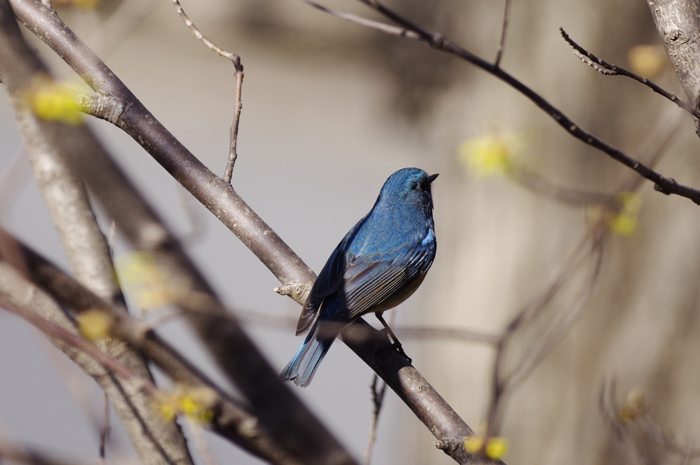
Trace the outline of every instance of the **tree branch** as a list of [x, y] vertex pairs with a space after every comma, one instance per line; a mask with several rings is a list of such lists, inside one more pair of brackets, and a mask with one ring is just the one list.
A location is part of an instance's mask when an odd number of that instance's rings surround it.
[[[64, 305], [66, 309], [76, 316], [87, 310], [101, 310], [111, 315], [111, 334], [120, 340], [124, 341], [158, 365], [160, 369], [180, 385], [197, 388], [206, 387], [218, 395], [212, 402], [213, 417], [208, 427], [218, 434], [229, 439], [251, 453], [274, 464], [285, 465], [298, 465], [299, 463], [279, 448], [269, 435], [262, 429], [256, 426], [259, 421], [248, 409], [232, 398], [154, 332], [150, 326], [138, 322], [127, 314], [115, 311], [113, 306], [96, 295], [41, 256], [0, 229], [0, 234], [13, 241], [26, 275], [38, 286]], [[5, 281], [0, 280], [0, 290], [17, 293], [26, 284], [16, 281], [8, 287], [2, 287]], [[0, 273], [6, 272], [4, 263], [0, 260]], [[0, 258], [7, 259], [1, 253]]]
[[[289, 295], [302, 304], [316, 276], [294, 252], [255, 214], [226, 182], [209, 171], [162, 126], [97, 56], [86, 47], [58, 17], [41, 6], [38, 0], [11, 0], [19, 19], [59, 54], [98, 93], [116, 97], [119, 109], [109, 114], [118, 115], [113, 122], [134, 138], [173, 176], [242, 240], [283, 284], [281, 291]], [[473, 459], [463, 448], [463, 440], [474, 433], [418, 372], [398, 352], [385, 350], [387, 342], [383, 334], [359, 319], [352, 327], [360, 333], [369, 336], [361, 341], [345, 338], [346, 344], [382, 377], [438, 439], [439, 447], [460, 463], [468, 463]], [[164, 272], [176, 275], [191, 266], [178, 251], [175, 257], [165, 253], [179, 250], [173, 238], [167, 236], [150, 211], [141, 207], [141, 200], [131, 194], [120, 195], [125, 180], [109, 179], [121, 172], [109, 161], [91, 154], [90, 159], [80, 162], [83, 174], [107, 209], [137, 248], [154, 253]], [[287, 390], [273, 393], [260, 388], [261, 380], [268, 376], [256, 372], [259, 362], [251, 357], [240, 357], [246, 351], [233, 341], [249, 344], [239, 327], [220, 321], [222, 308], [198, 275], [187, 272], [193, 290], [209, 298], [206, 313], [197, 307], [199, 322], [193, 323], [201, 333], [206, 333], [206, 341], [213, 354], [231, 376], [238, 376], [237, 384], [246, 383], [244, 372], [257, 381], [243, 390], [255, 406], [272, 412], [277, 409], [289, 410], [281, 404], [289, 402]], [[188, 310], [191, 302], [178, 302]], [[129, 211], [124, 211], [124, 205], [130, 205]]]
[[[177, 242], [150, 207], [143, 200], [87, 127], [37, 121], [42, 130], [77, 176], [82, 177], [134, 247], [151, 255], [168, 282], [175, 283], [174, 304], [182, 309], [212, 355], [250, 403], [261, 424], [288, 453], [306, 464], [349, 464], [355, 462], [336, 440], [279, 378], [256, 347], [235, 321], [228, 317], [223, 306]], [[0, 70], [12, 100], [16, 103], [38, 76], [49, 76], [47, 71], [34, 52], [24, 41], [14, 20], [11, 8], [5, 0], [0, 0]], [[197, 170], [175, 164], [181, 173], [191, 173]], [[56, 17], [40, 4], [36, 3], [39, 10]], [[157, 145], [161, 147], [169, 145], [161, 140]]]
[[[583, 129], [539, 94], [505, 71], [498, 65], [485, 60], [452, 42], [442, 34], [426, 30], [415, 23], [399, 15], [376, 0], [359, 0], [399, 26], [398, 30], [389, 24], [384, 28], [374, 27], [383, 32], [426, 42], [430, 47], [457, 57], [476, 66], [504, 82], [527, 98], [547, 114], [574, 137], [604, 153], [613, 159], [631, 169], [641, 176], [654, 183], [654, 189], [667, 195], [675, 194], [689, 199], [700, 206], [700, 190], [679, 184], [673, 178], [667, 178], [635, 159]], [[364, 25], [364, 21], [356, 21], [349, 15], [344, 15], [344, 19]]]
[[696, 118], [700, 118], [700, 110], [696, 107], [690, 105], [664, 89], [647, 79], [616, 65], [608, 63], [582, 47], [577, 43], [560, 27], [560, 33], [567, 43], [571, 45], [578, 57], [587, 64], [595, 69], [602, 74], [609, 75], [618, 75], [628, 77], [648, 87], [669, 100]]
[[697, 110], [700, 97], [700, 69], [697, 65], [700, 61], [700, 4], [694, 0], [647, 0], [653, 19], [666, 52], [670, 59], [679, 80], [688, 99]]

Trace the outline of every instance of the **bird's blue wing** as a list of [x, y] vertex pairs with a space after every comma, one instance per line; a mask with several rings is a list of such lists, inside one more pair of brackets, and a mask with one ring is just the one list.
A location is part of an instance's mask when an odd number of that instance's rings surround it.
[[[389, 298], [394, 296], [426, 272], [432, 262], [432, 251], [428, 248], [421, 247], [413, 250], [407, 249], [390, 260], [378, 260], [374, 257], [359, 256], [350, 258], [344, 278], [344, 283], [346, 318], [351, 320], [382, 305]], [[401, 299], [394, 304], [400, 303]]]
[[333, 252], [322, 269], [312, 287], [297, 324], [296, 334], [298, 335], [306, 331], [312, 324], [315, 320], [322, 303], [327, 297], [336, 293], [343, 287], [346, 264], [347, 247], [365, 222], [367, 217], [364, 217], [349, 231]]

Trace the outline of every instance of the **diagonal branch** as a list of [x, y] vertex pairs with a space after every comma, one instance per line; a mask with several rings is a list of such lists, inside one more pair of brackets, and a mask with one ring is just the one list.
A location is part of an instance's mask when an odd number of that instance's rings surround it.
[[234, 167], [237, 156], [237, 145], [239, 124], [242, 107], [241, 99], [242, 85], [244, 74], [240, 56], [236, 54], [220, 48], [206, 37], [194, 24], [187, 15], [178, 0], [172, 0], [178, 14], [197, 39], [204, 43], [209, 49], [232, 62], [235, 70], [236, 84], [236, 88], [234, 106], [234, 117], [230, 132], [229, 155], [224, 176], [224, 180], [229, 183], [231, 182]]
[[[217, 397], [211, 402], [214, 415], [208, 427], [218, 434], [231, 440], [253, 454], [272, 463], [280, 465], [299, 465], [290, 456], [280, 449], [265, 431], [255, 426], [259, 421], [249, 410], [224, 392], [212, 381], [161, 338], [148, 326], [138, 322], [127, 314], [114, 311], [113, 306], [96, 295], [41, 256], [0, 229], [0, 235], [13, 242], [23, 269], [28, 278], [41, 288], [37, 293], [45, 291], [75, 317], [86, 311], [99, 310], [111, 315], [110, 333], [120, 340], [126, 342], [158, 365], [160, 369], [180, 385], [196, 388], [209, 388]], [[0, 261], [0, 274], [4, 275], [0, 283], [0, 295], [22, 294], [21, 289], [30, 285], [17, 279], [6, 262]], [[13, 283], [6, 278], [13, 277]], [[5, 255], [1, 255], [1, 259], [6, 260]]]
[[682, 109], [694, 116], [696, 118], [700, 118], [700, 111], [677, 97], [677, 96], [669, 92], [647, 79], [616, 65], [608, 63], [585, 49], [576, 42], [567, 34], [563, 28], [560, 28], [560, 33], [567, 43], [571, 45], [578, 57], [587, 64], [595, 69], [602, 74], [609, 75], [616, 75], [625, 76], [643, 84], [672, 102]]
[[[348, 464], [355, 463], [351, 456], [281, 380], [248, 336], [232, 318], [228, 317], [225, 309], [209, 285], [150, 206], [145, 202], [87, 127], [37, 121], [37, 126], [52, 143], [57, 151], [68, 163], [75, 175], [82, 178], [123, 233], [135, 248], [152, 256], [167, 282], [174, 283], [178, 292], [174, 295], [173, 304], [182, 309], [212, 355], [250, 403], [260, 422], [285, 451], [302, 462], [313, 464]], [[21, 97], [38, 76], [48, 77], [48, 70], [22, 38], [7, 0], [0, 0], [0, 70], [14, 106], [21, 105]], [[193, 171], [180, 166], [183, 172]]]
[[[245, 203], [228, 183], [214, 175], [160, 124], [100, 59], [91, 52], [53, 12], [44, 8], [38, 0], [10, 0], [20, 21], [51, 47], [95, 90], [102, 95], [108, 95], [110, 121], [126, 131], [174, 177], [241, 239], [283, 284], [281, 291], [302, 303], [315, 275], [287, 245]], [[272, 392], [261, 389], [262, 380], [271, 376], [266, 363], [253, 357], [242, 357], [251, 343], [238, 326], [221, 320], [222, 306], [180, 250], [175, 239], [168, 235], [154, 215], [130, 189], [123, 191], [127, 184], [120, 171], [108, 158], [101, 156], [103, 150], [95, 150], [90, 157], [76, 163], [97, 196], [137, 248], [153, 253], [165, 273], [188, 277], [193, 290], [207, 298], [207, 313], [197, 307], [198, 322], [193, 323], [206, 338], [205, 342], [224, 369], [233, 377], [254, 406], [273, 415], [278, 434], [304, 434], [316, 420], [292, 427], [294, 414], [298, 414], [299, 403], [287, 390], [271, 383]], [[346, 338], [345, 343], [381, 376], [437, 438], [439, 447], [460, 463], [470, 463], [473, 457], [463, 449], [463, 440], [474, 433], [420, 374], [398, 352], [386, 350], [386, 339], [382, 334], [360, 319], [352, 326], [370, 338]], [[322, 436], [328, 440], [326, 432], [297, 440], [294, 444], [318, 444]], [[194, 310], [190, 302], [178, 302], [190, 315]], [[260, 366], [267, 367], [260, 373], [256, 372]], [[298, 428], [293, 433], [287, 427]], [[69, 138], [60, 139], [66, 144]]]
[[[583, 129], [539, 94], [494, 63], [491, 63], [454, 43], [442, 34], [425, 29], [396, 13], [376, 0], [359, 0], [399, 26], [403, 31], [381, 31], [426, 42], [430, 47], [457, 57], [483, 70], [504, 82], [527, 98], [552, 118], [559, 125], [577, 139], [606, 154], [613, 159], [631, 169], [641, 176], [654, 183], [655, 190], [668, 195], [672, 194], [687, 198], [700, 206], [700, 190], [677, 183], [674, 179], [665, 177], [644, 164]], [[343, 19], [354, 21], [349, 16]]]

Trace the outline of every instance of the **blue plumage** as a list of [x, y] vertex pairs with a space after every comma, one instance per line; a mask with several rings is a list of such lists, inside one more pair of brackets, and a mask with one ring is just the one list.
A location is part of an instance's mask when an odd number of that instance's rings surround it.
[[303, 309], [297, 327], [297, 335], [311, 328], [304, 342], [282, 373], [284, 379], [293, 381], [300, 386], [307, 386], [311, 381], [318, 366], [340, 331], [362, 315], [373, 311], [392, 337], [396, 346], [403, 352], [398, 341], [382, 317], [383, 312], [401, 303], [417, 289], [432, 264], [437, 249], [432, 212], [431, 184], [438, 175], [430, 175], [417, 168], [404, 168], [392, 174], [385, 183], [371, 211], [350, 230], [333, 252], [315, 282]]

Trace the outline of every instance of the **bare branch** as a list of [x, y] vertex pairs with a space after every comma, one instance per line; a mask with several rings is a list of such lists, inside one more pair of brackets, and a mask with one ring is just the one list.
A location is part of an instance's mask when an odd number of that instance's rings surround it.
[[678, 183], [672, 178], [667, 178], [635, 159], [583, 129], [540, 95], [498, 66], [485, 60], [455, 44], [442, 34], [426, 30], [415, 23], [399, 15], [376, 0], [359, 0], [412, 34], [398, 34], [405, 37], [419, 40], [427, 43], [430, 47], [455, 56], [474, 65], [501, 80], [530, 100], [553, 119], [564, 129], [577, 139], [608, 155], [613, 159], [631, 169], [641, 176], [654, 183], [655, 190], [667, 195], [675, 194], [689, 199], [700, 206], [700, 190], [695, 189]]
[[299, 0], [323, 12], [340, 19], [351, 22], [392, 35], [414, 39], [419, 39], [420, 37], [411, 31], [384, 23], [367, 19], [353, 14], [337, 11], [324, 6], [310, 0]]
[[647, 0], [650, 10], [663, 45], [686, 95], [690, 102], [697, 108], [700, 97], [700, 69], [696, 66], [700, 59], [700, 44], [698, 40], [698, 31], [700, 31], [700, 4], [694, 0]]
[[[259, 422], [248, 410], [221, 390], [218, 386], [152, 331], [149, 325], [144, 324], [125, 314], [111, 310], [111, 305], [96, 295], [42, 257], [4, 232], [0, 228], [0, 237], [13, 240], [26, 266], [26, 275], [64, 305], [67, 310], [77, 315], [87, 310], [99, 310], [110, 313], [113, 319], [111, 329], [114, 336], [127, 342], [157, 364], [160, 369], [180, 385], [198, 388], [206, 387], [219, 396], [213, 401], [215, 414], [209, 426], [213, 431], [233, 441], [253, 454], [273, 463], [283, 465], [298, 465], [298, 463], [281, 450], [265, 431], [257, 426]], [[16, 293], [26, 284], [9, 282], [11, 291]]]
[[700, 118], [700, 111], [680, 99], [675, 95], [668, 92], [646, 78], [640, 76], [616, 65], [607, 63], [582, 47], [577, 43], [560, 27], [560, 33], [569, 45], [571, 45], [578, 57], [587, 64], [595, 69], [602, 74], [607, 75], [616, 75], [625, 76], [643, 84], [672, 102], [682, 109], [694, 116], [696, 118]]
[[228, 183], [231, 183], [234, 166], [237, 158], [237, 144], [239, 123], [242, 107], [241, 98], [242, 84], [244, 76], [242, 63], [240, 57], [236, 54], [223, 50], [208, 39], [194, 24], [185, 13], [179, 1], [180, 0], [172, 0], [177, 12], [185, 24], [190, 29], [197, 39], [204, 43], [207, 47], [221, 56], [231, 61], [235, 69], [236, 83], [236, 88], [234, 106], [234, 117], [230, 132], [229, 156], [224, 176], [224, 180]]
[[508, 23], [510, 6], [510, 0], [505, 0], [504, 9], [503, 20], [502, 24], [501, 35], [497, 52], [494, 64], [496, 67], [500, 67], [500, 64], [504, 50], [505, 46], [506, 35]]
[[[100, 94], [116, 96], [123, 111], [116, 123], [136, 140], [172, 175], [232, 230], [263, 262], [284, 285], [294, 299], [301, 303], [316, 276], [301, 260], [245, 203], [230, 186], [207, 169], [170, 134], [96, 56], [56, 16], [48, 15], [37, 0], [11, 0], [19, 19], [51, 47]], [[384, 336], [361, 319], [351, 326], [373, 336], [360, 342], [348, 340], [347, 345], [382, 377], [438, 439], [439, 447], [460, 463], [470, 463], [472, 458], [463, 448], [463, 440], [474, 433], [415, 369], [398, 352], [385, 350], [387, 342]], [[83, 161], [81, 168], [110, 213], [115, 215], [120, 226], [139, 248], [153, 251], [158, 258], [175, 243], [171, 238], [164, 240], [161, 227], [148, 220], [146, 231], [139, 227], [144, 217], [141, 207], [134, 209], [142, 201], [130, 194], [123, 199], [113, 193], [123, 190], [105, 177], [113, 177], [120, 170], [111, 164], [99, 166], [105, 161], [91, 153], [90, 166]], [[241, 378], [251, 368], [265, 365], [250, 357], [240, 357], [246, 350], [230, 341], [248, 341], [239, 328], [230, 324], [221, 325], [220, 314], [204, 313], [199, 309], [198, 317], [207, 316], [199, 330], [205, 333], [210, 347], [226, 370], [237, 373]], [[275, 395], [262, 389], [259, 373], [251, 377], [257, 381], [242, 390], [254, 398], [253, 404], [276, 416], [298, 403], [285, 398], [289, 394]], [[182, 257], [173, 263], [170, 259], [162, 266], [165, 273], [175, 273], [183, 264]], [[317, 444], [323, 435], [315, 434], [307, 441], [299, 439], [295, 444]], [[200, 281], [196, 274], [196, 288], [210, 299], [211, 293]], [[284, 422], [292, 421], [291, 417], [282, 413], [283, 422], [274, 423], [282, 435]], [[301, 433], [310, 427], [308, 421], [294, 433]], [[216, 308], [220, 308], [217, 299], [207, 301]], [[120, 211], [123, 205], [132, 205], [129, 212]], [[214, 346], [213, 341], [221, 340], [222, 346]], [[148, 211], [146, 217], [152, 219], [152, 212]]]
[[[289, 454], [308, 464], [321, 463], [349, 464], [355, 462], [339, 443], [281, 380], [247, 335], [233, 319], [229, 318], [225, 309], [201, 274], [186, 255], [173, 235], [168, 231], [149, 205], [145, 203], [117, 165], [113, 161], [87, 127], [38, 122], [42, 132], [54, 142], [57, 151], [68, 160], [71, 168], [83, 178], [128, 240], [139, 250], [151, 254], [168, 282], [178, 283], [178, 291], [173, 304], [182, 308], [193, 326], [229, 378], [236, 384], [259, 417], [261, 423]], [[0, 71], [5, 79], [7, 90], [16, 102], [37, 75], [47, 76], [47, 71], [32, 49], [28, 47], [21, 36], [10, 7], [5, 1], [0, 1], [0, 15], [4, 45], [0, 45]], [[46, 11], [39, 2], [16, 2], [21, 6], [33, 5], [39, 10], [31, 10], [44, 20]], [[182, 173], [197, 172], [196, 166], [179, 166]], [[159, 139], [157, 145], [163, 149], [169, 145]], [[196, 183], [191, 188], [198, 190], [200, 186]]]
[[46, 453], [42, 452], [23, 446], [13, 444], [4, 439], [0, 438], [0, 458], [5, 459], [12, 462], [23, 463], [30, 465], [92, 465], [94, 462], [82, 462], [71, 459], [70, 460], [54, 458]]

